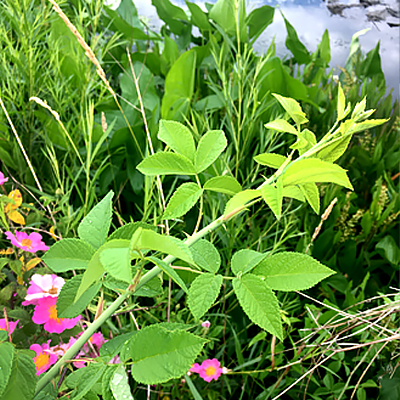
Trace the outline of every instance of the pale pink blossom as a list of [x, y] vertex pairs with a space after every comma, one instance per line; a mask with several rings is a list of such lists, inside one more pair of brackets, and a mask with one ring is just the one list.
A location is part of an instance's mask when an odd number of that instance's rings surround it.
[[6, 182], [7, 182], [9, 178], [7, 177], [6, 179], [3, 173], [1, 171], [0, 173], [0, 185], [2, 185]]
[[8, 321], [8, 330], [7, 327], [7, 323], [6, 319], [0, 319], [0, 330], [4, 330], [11, 334], [13, 333], [19, 321], [18, 319], [16, 322]]
[[203, 361], [201, 365], [197, 364], [197, 363], [193, 365], [189, 371], [192, 372], [199, 373], [200, 377], [204, 379], [207, 382], [211, 382], [212, 379], [217, 380], [224, 371], [220, 366], [220, 362], [216, 359], [215, 358], [213, 359], [208, 359], [204, 361]]
[[201, 325], [203, 328], [209, 329], [210, 325], [211, 325], [210, 321], [207, 320], [207, 321], [202, 322]]
[[44, 351], [49, 354], [54, 354], [57, 356], [58, 356], [62, 357], [66, 352], [76, 341], [77, 340], [73, 337], [71, 337], [68, 343], [61, 343], [58, 345], [49, 348]]
[[32, 319], [34, 323], [39, 324], [44, 324], [44, 328], [47, 332], [52, 333], [62, 333], [64, 330], [74, 328], [78, 322], [81, 318], [81, 316], [76, 317], [71, 319], [67, 318], [58, 318], [57, 313], [56, 305], [57, 299], [53, 297], [46, 297], [44, 298], [38, 299], [39, 304], [36, 305]]
[[47, 343], [43, 343], [42, 345], [36, 344], [31, 345], [30, 350], [36, 351], [36, 355], [33, 359], [37, 370], [37, 376], [44, 372], [48, 370], [51, 365], [57, 363], [57, 355], [47, 352], [51, 340], [48, 340]]
[[50, 248], [42, 241], [42, 237], [38, 232], [33, 232], [28, 235], [28, 233], [15, 231], [15, 237], [10, 231], [6, 231], [5, 233], [7, 237], [11, 242], [15, 246], [23, 250], [31, 253], [35, 253], [40, 250], [42, 251], [46, 251]]
[[44, 275], [34, 274], [31, 278], [30, 285], [27, 290], [27, 294], [25, 300], [22, 304], [24, 306], [32, 304], [37, 306], [39, 299], [49, 297], [57, 298], [58, 295], [65, 282], [64, 279], [53, 274], [49, 275], [50, 274]]

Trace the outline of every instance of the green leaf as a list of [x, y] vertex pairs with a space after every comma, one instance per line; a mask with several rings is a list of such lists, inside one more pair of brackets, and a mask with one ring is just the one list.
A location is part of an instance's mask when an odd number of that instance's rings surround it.
[[223, 152], [227, 145], [227, 141], [223, 131], [221, 130], [211, 130], [201, 137], [200, 141], [199, 141], [195, 156], [195, 167], [196, 173], [200, 173], [210, 166], [220, 155]]
[[196, 400], [203, 400], [203, 399], [198, 391], [196, 387], [191, 380], [191, 379], [186, 373], [185, 378], [185, 379], [193, 396], [193, 399]]
[[243, 206], [247, 203], [257, 198], [261, 197], [261, 193], [260, 190], [259, 190], [248, 189], [243, 191], [236, 194], [233, 198], [229, 200], [225, 208], [224, 215], [226, 215]]
[[91, 389], [95, 387], [99, 382], [101, 385], [101, 380], [108, 366], [101, 363], [91, 363], [90, 365], [84, 368], [85, 372], [83, 373], [79, 373], [79, 370], [74, 372], [73, 374], [69, 375], [67, 379], [71, 378], [75, 373], [77, 379], [71, 379], [68, 383], [70, 388], [75, 388], [75, 389], [70, 396], [70, 400], [79, 400], [85, 397]]
[[319, 191], [317, 185], [314, 183], [304, 183], [299, 185], [300, 190], [301, 190], [304, 195], [305, 198], [317, 215], [318, 213], [319, 215], [320, 207], [320, 202]]
[[298, 139], [296, 144], [301, 141], [304, 143], [300, 146], [301, 145], [297, 146], [292, 145], [291, 147], [292, 149], [297, 148], [299, 151], [300, 156], [310, 149], [317, 143], [315, 135], [313, 132], [307, 129], [303, 129], [298, 136]]
[[289, 124], [286, 120], [281, 119], [277, 119], [275, 120], [270, 122], [266, 124], [265, 125], [266, 128], [280, 132], [287, 133], [291, 133], [295, 135], [298, 135], [299, 133], [296, 129], [296, 128]]
[[161, 115], [163, 119], [169, 119], [181, 121], [187, 115], [194, 88], [194, 82], [196, 67], [196, 51], [192, 49], [183, 53], [175, 62], [166, 76], [164, 90], [164, 96], [162, 100]]
[[214, 303], [220, 291], [222, 285], [223, 279], [222, 275], [214, 275], [209, 273], [205, 273], [197, 277], [192, 283], [189, 290], [188, 295], [188, 305], [191, 312], [197, 321], [211, 308]]
[[42, 258], [43, 262], [53, 271], [57, 273], [75, 270], [86, 269], [92, 257], [95, 253], [95, 249], [93, 247], [82, 240], [70, 238], [66, 238], [59, 241], [52, 245]]
[[112, 243], [116, 246], [121, 244], [121, 247], [115, 248], [115, 247], [102, 250], [100, 254], [100, 260], [105, 270], [112, 276], [128, 283], [132, 282], [131, 266], [130, 259], [130, 241], [121, 239], [117, 239], [106, 243]]
[[290, 185], [292, 186], [287, 186], [283, 188], [283, 197], [286, 197], [293, 198], [300, 201], [304, 202], [305, 200], [305, 198], [302, 192], [298, 186], [296, 185]]
[[173, 150], [178, 153], [186, 157], [194, 163], [195, 147], [193, 136], [189, 129], [180, 123], [175, 121], [161, 120], [159, 126], [158, 138], [169, 146]]
[[347, 115], [345, 115], [346, 101], [345, 96], [342, 88], [339, 81], [338, 87], [338, 91], [337, 108], [337, 120], [340, 121]]
[[173, 268], [162, 260], [158, 259], [158, 258], [153, 256], [150, 256], [145, 258], [151, 261], [156, 265], [164, 272], [179, 286], [180, 286], [183, 291], [188, 294], [188, 291], [185, 282], [184, 282]]
[[268, 166], [272, 168], [279, 169], [279, 168], [286, 160], [288, 158], [279, 154], [269, 153], [264, 153], [258, 155], [254, 157], [254, 160], [259, 164]]
[[396, 243], [392, 236], [388, 235], [387, 235], [376, 244], [375, 248], [383, 251], [385, 257], [390, 263], [394, 265], [399, 265], [400, 255], [399, 247]]
[[77, 275], [66, 281], [61, 290], [57, 298], [57, 316], [60, 318], [74, 318], [78, 316], [88, 305], [93, 299], [99, 291], [101, 287], [101, 283], [99, 282], [94, 285], [90, 287], [75, 301], [76, 294], [80, 286], [82, 279], [82, 275]]
[[203, 188], [206, 190], [222, 193], [229, 195], [234, 195], [243, 190], [240, 184], [234, 177], [228, 176], [218, 176], [212, 178], [205, 182]]
[[117, 368], [112, 377], [110, 383], [110, 387], [113, 394], [116, 400], [134, 400], [131, 391], [128, 381], [128, 377], [124, 367], [121, 363]]
[[276, 218], [279, 220], [281, 216], [282, 207], [283, 191], [282, 180], [283, 179], [279, 178], [276, 183], [277, 186], [275, 187], [271, 185], [263, 185], [261, 188], [261, 194], [263, 199], [273, 212]]
[[196, 265], [205, 270], [212, 273], [217, 273], [219, 269], [221, 264], [221, 260], [220, 255], [218, 251], [213, 244], [208, 241], [204, 239], [197, 240], [197, 242], [190, 246], [190, 250], [193, 256], [193, 259]]
[[253, 273], [260, 276], [264, 277], [266, 284], [275, 290], [288, 291], [305, 290], [310, 288], [329, 276], [335, 274], [335, 272], [323, 265], [312, 257], [305, 254], [292, 252], [282, 252], [266, 258], [254, 269]]
[[329, 162], [333, 162], [337, 160], [346, 150], [352, 138], [352, 134], [347, 134], [347, 135], [337, 138], [333, 140], [325, 147], [318, 152], [315, 156], [324, 161]]
[[283, 340], [282, 324], [280, 314], [277, 298], [273, 292], [261, 278], [255, 275], [247, 274], [238, 279], [236, 277], [233, 281], [233, 288], [240, 305], [251, 321], [259, 326], [263, 329], [282, 340]]
[[299, 125], [303, 124], [309, 121], [307, 119], [305, 114], [302, 110], [300, 104], [295, 100], [291, 98], [284, 97], [278, 94], [272, 93], [272, 94], [279, 102], [286, 111], [295, 122], [298, 126]]
[[147, 157], [140, 163], [138, 164], [137, 169], [146, 176], [163, 175], [195, 175], [196, 172], [193, 163], [186, 157], [179, 154], [166, 152], [161, 152]]
[[156, 230], [156, 226], [152, 225], [142, 222], [136, 222], [132, 223], [129, 223], [117, 229], [111, 234], [107, 240], [108, 241], [110, 241], [116, 239], [120, 239], [131, 240], [133, 235], [139, 227], [140, 228], [150, 230]]
[[174, 378], [179, 378], [188, 371], [205, 344], [206, 340], [184, 331], [177, 330], [173, 331], [169, 331], [157, 325], [153, 325], [142, 329], [130, 340], [131, 357], [132, 359], [131, 372], [132, 376], [137, 382], [145, 384], [155, 384], [162, 383]]
[[135, 331], [124, 334], [121, 334], [114, 337], [113, 339], [109, 340], [102, 345], [99, 351], [101, 357], [108, 357], [112, 358], [121, 352], [121, 351], [125, 344], [129, 343], [128, 342], [132, 337], [132, 336], [136, 334], [136, 331]]
[[186, 4], [189, 9], [191, 16], [191, 20], [192, 24], [198, 27], [203, 30], [212, 30], [212, 28], [208, 20], [207, 16], [203, 11], [197, 4], [190, 2], [187, 0], [185, 0]]
[[290, 164], [283, 176], [283, 185], [288, 186], [296, 184], [312, 182], [332, 182], [352, 190], [354, 190], [347, 176], [346, 171], [339, 166], [332, 163], [324, 161], [314, 158], [300, 160], [294, 163]]
[[14, 346], [10, 343], [4, 342], [0, 344], [0, 398], [2, 398], [2, 395], [7, 385], [9, 379], [11, 375], [12, 368], [14, 355]]
[[174, 193], [170, 199], [165, 210], [163, 215], [163, 219], [169, 219], [181, 217], [181, 216], [186, 214], [197, 202], [203, 193], [203, 189], [195, 183], [191, 182], [182, 184]]
[[257, 39], [272, 22], [273, 21], [275, 8], [266, 5], [254, 9], [249, 15], [246, 20], [249, 32], [249, 36], [253, 43]]
[[78, 227], [78, 234], [81, 239], [88, 243], [96, 249], [98, 249], [106, 240], [111, 223], [112, 215], [112, 198], [114, 194], [111, 190], [86, 216], [81, 222]]
[[[110, 383], [114, 373], [119, 367], [120, 364], [108, 364], [106, 369], [102, 377], [102, 400], [115, 400], [115, 399], [110, 387]], [[101, 353], [101, 349], [105, 346], [103, 345], [100, 350]]]
[[251, 271], [255, 267], [264, 259], [266, 255], [253, 250], [248, 249], [240, 250], [234, 254], [231, 260], [231, 269], [234, 275], [245, 274]]

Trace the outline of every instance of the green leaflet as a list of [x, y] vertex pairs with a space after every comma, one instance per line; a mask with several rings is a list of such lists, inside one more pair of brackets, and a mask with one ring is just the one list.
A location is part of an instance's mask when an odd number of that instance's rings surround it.
[[282, 178], [279, 178], [276, 183], [276, 188], [272, 185], [263, 185], [261, 188], [261, 194], [263, 199], [273, 212], [276, 218], [279, 220], [281, 216], [282, 206], [283, 193], [283, 189]]
[[234, 254], [231, 260], [231, 269], [234, 275], [243, 274], [251, 271], [255, 267], [264, 259], [266, 255], [253, 250], [247, 249], [242, 249]]
[[337, 165], [314, 158], [309, 159], [302, 159], [289, 165], [289, 166], [283, 176], [283, 185], [288, 186], [302, 183], [315, 182], [332, 182], [350, 189], [354, 190], [347, 176], [346, 171]]
[[261, 197], [261, 193], [260, 190], [258, 190], [248, 189], [238, 193], [231, 199], [230, 199], [225, 208], [224, 214], [226, 215], [239, 208], [243, 206], [247, 203], [257, 198]]
[[269, 153], [264, 153], [258, 155], [254, 157], [254, 159], [258, 164], [269, 166], [269, 167], [277, 169], [286, 161], [287, 157], [283, 156], [279, 154]]
[[115, 278], [119, 279], [128, 283], [132, 282], [131, 266], [130, 257], [130, 243], [128, 240], [118, 239], [115, 239], [114, 243], [116, 247], [117, 245], [117, 240], [119, 240], [121, 247], [117, 247], [109, 248], [103, 250], [100, 254], [100, 261], [104, 268], [109, 274]]
[[292, 186], [287, 186], [283, 188], [283, 197], [286, 197], [293, 198], [300, 201], [304, 202], [305, 200], [305, 198], [302, 191], [300, 190], [299, 185], [290, 185]]
[[296, 129], [296, 128], [289, 124], [286, 120], [281, 119], [277, 119], [275, 120], [270, 122], [266, 124], [265, 125], [266, 128], [280, 132], [287, 133], [291, 133], [297, 136], [299, 133]]
[[264, 277], [266, 284], [275, 290], [287, 291], [304, 290], [308, 289], [329, 276], [335, 274], [335, 272], [323, 265], [312, 257], [305, 254], [292, 252], [282, 252], [273, 255], [262, 261], [253, 271], [254, 274]]
[[138, 164], [137, 169], [146, 176], [163, 175], [195, 175], [196, 172], [193, 163], [186, 157], [182, 155], [174, 153], [165, 152], [161, 152], [147, 157], [140, 163]]
[[220, 255], [218, 251], [213, 244], [208, 241], [204, 239], [201, 239], [189, 247], [192, 254], [194, 262], [196, 265], [205, 270], [214, 274], [218, 273], [221, 263], [221, 259]]
[[187, 157], [190, 161], [194, 162], [195, 148], [194, 140], [192, 134], [189, 129], [180, 123], [175, 121], [161, 120], [159, 126], [158, 138], [169, 146], [175, 152], [182, 155]]
[[173, 194], [168, 203], [163, 215], [164, 219], [178, 218], [186, 214], [197, 202], [203, 193], [203, 189], [195, 183], [191, 182], [182, 184]]
[[282, 323], [277, 299], [274, 293], [260, 277], [249, 273], [240, 278], [235, 278], [233, 281], [233, 288], [240, 305], [251, 321], [259, 326], [263, 329], [282, 340], [283, 340]]
[[210, 309], [210, 308], [214, 303], [220, 291], [222, 284], [224, 278], [220, 275], [214, 275], [210, 273], [206, 273], [197, 277], [192, 283], [189, 290], [188, 295], [188, 305], [191, 312], [197, 321]]
[[11, 343], [7, 342], [2, 342], [4, 343], [0, 343], [0, 398], [2, 398], [2, 395], [6, 387], [11, 374], [14, 355], [14, 351], [15, 351], [14, 347]]
[[113, 394], [116, 400], [134, 400], [131, 391], [128, 381], [128, 377], [125, 370], [124, 366], [121, 364], [119, 364], [112, 377], [110, 381], [110, 387]]
[[320, 208], [320, 202], [319, 191], [317, 185], [314, 183], [305, 183], [298, 185], [303, 194], [307, 201], [315, 212], [317, 214], [319, 214]]
[[217, 159], [227, 146], [227, 141], [223, 131], [221, 130], [212, 130], [207, 132], [202, 136], [198, 144], [195, 156], [195, 161], [194, 161], [196, 173], [200, 173], [206, 169]]
[[114, 194], [111, 190], [85, 217], [78, 226], [78, 234], [81, 239], [88, 243], [96, 249], [98, 249], [106, 240], [111, 223], [112, 215], [112, 198]]
[[229, 195], [234, 195], [243, 190], [240, 184], [234, 177], [228, 176], [218, 176], [212, 178], [205, 182], [203, 188], [206, 190], [222, 193]]
[[[115, 400], [115, 399], [111, 390], [110, 385], [111, 380], [115, 371], [119, 368], [120, 364], [108, 364], [106, 369], [102, 377], [102, 396], [103, 400]], [[104, 344], [101, 348], [101, 350], [104, 346]]]
[[346, 134], [345, 136], [332, 140], [330, 144], [320, 150], [315, 156], [327, 162], [334, 162], [344, 153], [348, 146], [352, 138], [352, 134]]
[[303, 124], [309, 121], [307, 119], [305, 114], [302, 110], [299, 103], [295, 100], [291, 98], [284, 97], [280, 95], [273, 93], [272, 94], [279, 102], [286, 111], [295, 122], [298, 126], [299, 125]]
[[109, 237], [106, 241], [110, 241], [116, 239], [120, 239], [131, 240], [133, 235], [139, 227], [140, 228], [150, 230], [157, 230], [156, 226], [152, 225], [142, 222], [138, 221], [140, 222], [132, 222], [122, 226], [114, 231]]
[[206, 340], [184, 331], [178, 330], [169, 331], [158, 325], [152, 325], [141, 330], [136, 333], [129, 342], [130, 353], [132, 358], [131, 373], [133, 378], [138, 382], [145, 384], [155, 384], [165, 382], [171, 379], [180, 377], [188, 371], [205, 344]]

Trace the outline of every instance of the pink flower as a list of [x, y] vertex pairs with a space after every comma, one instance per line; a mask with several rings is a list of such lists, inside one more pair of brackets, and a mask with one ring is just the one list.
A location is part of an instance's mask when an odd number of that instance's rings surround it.
[[208, 359], [204, 361], [201, 365], [197, 364], [197, 363], [193, 365], [189, 371], [192, 372], [199, 373], [200, 377], [204, 379], [207, 382], [211, 382], [212, 379], [217, 380], [224, 371], [220, 366], [220, 362], [216, 359], [212, 359]]
[[49, 297], [57, 298], [58, 295], [65, 282], [64, 279], [53, 274], [49, 275], [44, 275], [34, 274], [31, 278], [30, 286], [29, 286], [25, 300], [22, 305], [26, 306], [31, 304], [35, 305], [39, 305], [39, 299]]
[[18, 319], [16, 322], [8, 321], [8, 330], [7, 327], [7, 323], [6, 319], [0, 319], [0, 330], [4, 330], [6, 331], [10, 334], [12, 334], [16, 327], [19, 321]]
[[9, 177], [5, 178], [3, 173], [1, 171], [0, 174], [0, 185], [2, 185], [6, 182], [7, 182], [9, 178], [7, 178]]
[[[106, 342], [102, 334], [103, 333], [94, 333], [89, 339], [89, 341], [83, 346], [81, 351], [79, 352], [78, 357], [89, 358], [94, 358], [98, 357], [101, 346]], [[86, 366], [87, 360], [78, 360], [72, 363], [77, 368], [81, 368]], [[81, 336], [83, 332], [78, 335]], [[90, 341], [91, 345], [88, 344]], [[116, 361], [112, 363], [117, 363]]]
[[33, 232], [28, 235], [28, 233], [15, 231], [15, 237], [11, 232], [7, 231], [5, 233], [7, 237], [11, 242], [15, 246], [27, 252], [34, 253], [40, 250], [46, 251], [50, 248], [42, 241], [42, 237], [38, 232]]
[[43, 343], [42, 345], [36, 344], [31, 345], [30, 350], [36, 351], [36, 355], [33, 359], [36, 366], [37, 372], [37, 376], [44, 372], [48, 370], [51, 365], [57, 363], [57, 355], [49, 353], [45, 350], [48, 350], [51, 340], [48, 340], [47, 343]]
[[196, 373], [200, 373], [201, 369], [201, 367], [198, 363], [194, 363], [196, 364], [193, 364], [189, 371], [192, 372]]
[[53, 297], [45, 297], [38, 300], [38, 305], [36, 305], [32, 319], [34, 323], [39, 324], [44, 324], [44, 329], [50, 333], [62, 333], [66, 329], [70, 329], [74, 327], [78, 322], [81, 318], [81, 316], [76, 317], [71, 319], [67, 318], [57, 318], [57, 312], [56, 305], [57, 299]]
[[211, 324], [210, 321], [207, 320], [207, 321], [202, 322], [201, 326], [204, 328], [208, 329], [209, 328]]
[[73, 337], [71, 337], [68, 343], [63, 343], [56, 346], [50, 347], [50, 348], [45, 350], [46, 353], [49, 354], [53, 354], [57, 356], [61, 356], [62, 357], [65, 353], [76, 341], [77, 340]]

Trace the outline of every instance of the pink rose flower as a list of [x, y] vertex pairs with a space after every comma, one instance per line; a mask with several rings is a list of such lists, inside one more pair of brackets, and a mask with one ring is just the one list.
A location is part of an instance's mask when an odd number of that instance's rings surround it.
[[6, 182], [7, 182], [9, 178], [7, 177], [6, 179], [3, 173], [1, 171], [0, 173], [0, 185], [2, 185]]
[[207, 320], [207, 321], [202, 322], [201, 326], [204, 328], [209, 329], [210, 325], [211, 325], [210, 321]]
[[15, 246], [23, 250], [31, 253], [35, 253], [40, 250], [46, 251], [50, 248], [42, 241], [42, 237], [38, 232], [33, 232], [28, 235], [28, 233], [15, 231], [15, 237], [11, 232], [7, 231], [5, 233], [7, 237], [11, 242]]
[[73, 337], [71, 337], [68, 343], [62, 343], [58, 345], [51, 347], [50, 348], [45, 350], [46, 353], [51, 354], [62, 357], [65, 353], [76, 341], [77, 340]]
[[49, 275], [50, 274], [44, 275], [34, 274], [31, 278], [30, 286], [27, 290], [27, 294], [24, 302], [21, 304], [25, 306], [32, 304], [35, 305], [39, 305], [39, 299], [48, 297], [57, 298], [58, 295], [65, 282], [64, 279], [53, 274]]
[[44, 324], [44, 328], [47, 332], [52, 333], [62, 333], [64, 330], [74, 328], [78, 322], [81, 318], [81, 316], [76, 317], [71, 319], [67, 318], [57, 318], [57, 312], [56, 305], [57, 299], [53, 297], [46, 297], [38, 300], [39, 304], [36, 305], [32, 319], [34, 323], [39, 324]]
[[6, 319], [0, 319], [0, 330], [4, 330], [11, 334], [13, 333], [19, 321], [18, 319], [16, 322], [8, 321], [8, 330], [7, 327], [7, 323]]
[[[106, 341], [101, 333], [94, 333], [89, 339], [89, 340], [82, 348], [77, 357], [78, 358], [82, 357], [85, 358], [94, 358], [98, 357], [100, 348]], [[87, 360], [78, 360], [73, 362], [73, 365], [77, 368], [84, 368], [87, 364]], [[84, 333], [82, 332], [78, 335], [80, 336]], [[95, 353], [92, 349], [92, 346], [95, 350]], [[91, 346], [87, 343], [90, 342]]]
[[42, 345], [36, 344], [31, 345], [30, 350], [36, 351], [36, 355], [33, 359], [37, 370], [37, 376], [48, 370], [50, 366], [57, 362], [57, 355], [46, 352], [48, 351], [51, 340], [48, 340], [47, 343], [43, 343]]
[[193, 365], [189, 371], [192, 372], [199, 373], [200, 377], [204, 379], [207, 382], [211, 382], [212, 379], [217, 380], [224, 371], [220, 366], [220, 362], [216, 359], [212, 359], [208, 359], [202, 362], [201, 366], [197, 363]]

